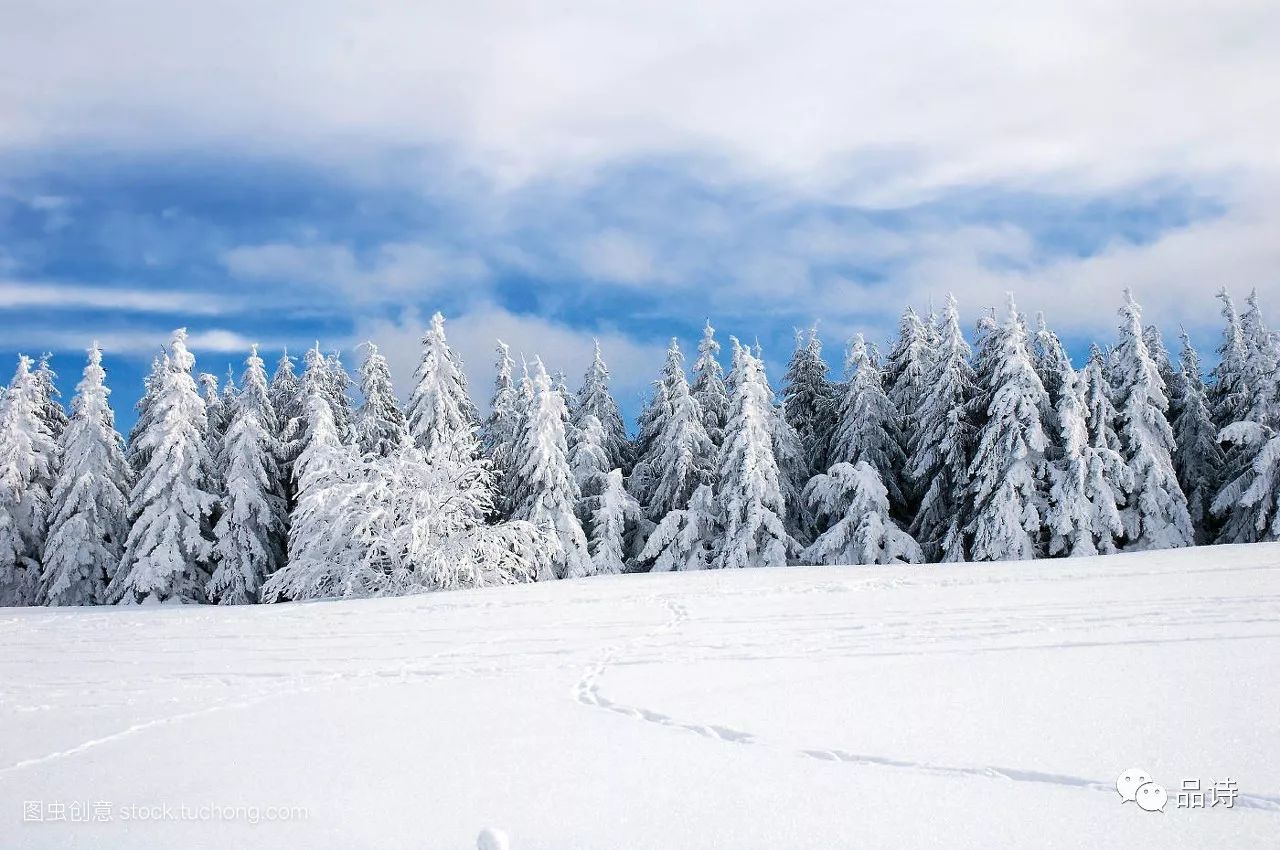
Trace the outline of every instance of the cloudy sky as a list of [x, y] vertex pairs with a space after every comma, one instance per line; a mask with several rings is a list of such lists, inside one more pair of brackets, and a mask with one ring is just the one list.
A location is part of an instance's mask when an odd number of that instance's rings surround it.
[[1168, 333], [1183, 323], [1205, 349], [1216, 345], [1218, 286], [1280, 305], [1280, 12], [1275, 0], [1116, 0], [853, 3], [829, 0], [668, 2], [169, 2], [0, 2], [0, 356], [52, 350], [69, 391], [80, 368], [80, 351], [96, 336], [107, 349], [118, 408], [133, 404], [142, 368], [173, 326], [188, 325], [201, 369], [222, 373], [254, 341], [273, 353], [320, 342], [347, 351], [369, 336], [384, 345], [402, 382], [413, 368], [424, 319], [440, 308], [484, 401], [494, 336], [577, 376], [598, 336], [632, 413], [672, 334], [691, 346], [703, 321], [764, 345], [772, 368], [786, 360], [794, 327], [818, 321], [834, 362], [845, 336], [859, 329], [885, 339], [905, 303], [922, 308], [954, 291], [968, 323], [1012, 289], [1026, 311], [1042, 310], [1074, 345], [1113, 339], [1119, 293], [1127, 285]]

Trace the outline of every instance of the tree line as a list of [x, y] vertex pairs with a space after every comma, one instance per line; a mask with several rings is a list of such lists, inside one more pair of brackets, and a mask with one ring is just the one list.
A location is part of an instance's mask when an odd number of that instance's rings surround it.
[[968, 342], [953, 297], [937, 312], [904, 311], [888, 355], [858, 334], [847, 343], [842, 380], [832, 380], [816, 330], [800, 333], [778, 397], [767, 377], [761, 350], [730, 337], [730, 370], [721, 368], [721, 346], [708, 322], [690, 371], [674, 338], [632, 438], [609, 388], [610, 374], [598, 345], [576, 393], [537, 359], [517, 364], [499, 341], [490, 414], [481, 419], [439, 313], [431, 319], [407, 404], [397, 400], [386, 359], [368, 342], [354, 382], [337, 353], [307, 350], [300, 365], [286, 351], [270, 376], [255, 346], [238, 381], [198, 373], [181, 329], [153, 360], [127, 443], [115, 428], [99, 347], [92, 346], [68, 414], [61, 405], [49, 359], [22, 357], [0, 404], [0, 603], [74, 605], [176, 601], [228, 604], [385, 595], [616, 573], [817, 564], [877, 564], [1028, 559], [1280, 539], [1280, 336], [1267, 329], [1254, 293], [1242, 315], [1222, 290], [1223, 333], [1218, 362], [1207, 379], [1185, 332], [1176, 366], [1157, 327], [1142, 325], [1140, 307], [1126, 291], [1114, 346], [1093, 346], [1079, 369], [1041, 315], [1032, 324], [1013, 303], [982, 313]]

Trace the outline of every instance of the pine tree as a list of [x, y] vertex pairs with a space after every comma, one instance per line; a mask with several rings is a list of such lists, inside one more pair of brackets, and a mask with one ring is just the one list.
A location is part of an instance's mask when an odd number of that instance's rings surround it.
[[121, 561], [129, 528], [128, 496], [134, 474], [124, 458], [122, 437], [116, 432], [98, 346], [94, 342], [72, 405], [72, 417], [58, 441], [62, 464], [52, 491], [52, 518], [44, 551], [44, 599], [48, 605], [89, 605], [105, 602], [107, 586]]
[[513, 380], [514, 364], [509, 354], [509, 347], [498, 339], [495, 386], [491, 404], [491, 412], [482, 429], [483, 448], [495, 471], [499, 495], [495, 504], [499, 513], [506, 516], [512, 508], [512, 495], [517, 488], [515, 478], [518, 468], [514, 454], [525, 411], [524, 396]]
[[40, 400], [40, 414], [53, 440], [58, 441], [69, 420], [59, 401], [61, 395], [56, 386], [57, 373], [51, 368], [50, 361], [53, 354], [46, 352], [39, 359], [34, 373], [39, 390]]
[[641, 504], [646, 507], [653, 501], [663, 467], [662, 455], [664, 451], [661, 438], [673, 413], [673, 393], [677, 392], [676, 385], [680, 382], [684, 387], [684, 395], [688, 395], [688, 386], [685, 377], [683, 356], [676, 338], [671, 338], [661, 374], [653, 384], [654, 390], [650, 402], [640, 415], [638, 437], [632, 451], [636, 461], [629, 480], [629, 489]]
[[350, 393], [353, 382], [343, 363], [339, 352], [333, 351], [324, 358], [323, 374], [327, 379], [327, 398], [334, 417], [335, 426], [340, 438], [344, 444], [353, 444], [355, 439], [355, 412]]
[[961, 561], [965, 559], [962, 510], [969, 481], [968, 469], [975, 439], [970, 406], [975, 393], [974, 373], [969, 361], [971, 350], [962, 333], [955, 298], [949, 294], [934, 356], [925, 382], [927, 390], [921, 401], [910, 445], [910, 459], [906, 472], [922, 489], [921, 503], [910, 530], [932, 560]]
[[1225, 322], [1223, 341], [1218, 351], [1219, 361], [1213, 371], [1213, 379], [1210, 395], [1210, 407], [1216, 427], [1220, 430], [1233, 423], [1247, 419], [1255, 397], [1254, 390], [1248, 383], [1249, 362], [1249, 350], [1232, 300], [1224, 287], [1216, 294], [1223, 304], [1222, 312]]
[[690, 393], [683, 369], [679, 348], [673, 340], [663, 381], [667, 412], [651, 444], [650, 453], [636, 465], [634, 477], [643, 483], [645, 513], [651, 520], [658, 521], [669, 511], [683, 509], [698, 486], [711, 483], [714, 476], [714, 448], [703, 426], [701, 409]]
[[699, 355], [693, 367], [694, 382], [690, 391], [702, 410], [704, 428], [716, 449], [722, 445], [724, 429], [727, 423], [729, 404], [723, 370], [717, 358], [720, 351], [720, 345], [714, 337], [714, 330], [709, 321], [705, 324], [703, 336], [698, 347]]
[[1104, 356], [1097, 345], [1092, 345], [1088, 361], [1080, 374], [1080, 390], [1084, 407], [1087, 435], [1085, 453], [1087, 481], [1086, 489], [1091, 507], [1091, 527], [1094, 545], [1099, 554], [1114, 553], [1124, 533], [1122, 509], [1132, 488], [1132, 475], [1120, 452], [1120, 442], [1115, 430], [1117, 415], [1111, 401], [1111, 388], [1107, 378]]
[[296, 494], [292, 469], [296, 453], [296, 444], [303, 426], [305, 412], [302, 406], [301, 387], [294, 371], [294, 362], [286, 349], [278, 360], [269, 389], [269, 399], [277, 420], [277, 432], [274, 436], [277, 449], [277, 461], [282, 483], [282, 491], [291, 507]]
[[918, 563], [923, 560], [923, 553], [916, 541], [890, 518], [887, 491], [875, 469], [864, 460], [855, 464], [835, 463], [827, 473], [815, 476], [805, 488], [804, 495], [809, 508], [826, 530], [801, 555], [803, 562], [818, 564], [875, 564]]
[[831, 462], [854, 465], [865, 460], [877, 471], [888, 492], [891, 506], [899, 513], [906, 505], [906, 496], [901, 481], [901, 471], [906, 467], [906, 458], [901, 444], [899, 412], [884, 392], [881, 372], [874, 364], [862, 335], [858, 334], [851, 340], [846, 359], [846, 389], [840, 405], [838, 422], [832, 440]]
[[614, 469], [607, 474], [602, 491], [593, 500], [595, 507], [591, 514], [592, 539], [590, 544], [591, 572], [595, 575], [608, 575], [626, 572], [638, 547], [637, 542], [642, 539], [645, 530], [651, 526], [645, 519], [639, 504], [625, 489], [621, 469]]
[[931, 351], [928, 331], [914, 310], [909, 306], [901, 316], [898, 339], [890, 354], [884, 378], [887, 396], [901, 416], [901, 430], [909, 434], [918, 427], [919, 412], [928, 389], [927, 378], [930, 367]]
[[1140, 308], [1126, 290], [1126, 302], [1121, 309], [1120, 342], [1116, 350], [1117, 422], [1122, 454], [1133, 477], [1133, 489], [1124, 513], [1126, 548], [1136, 550], [1159, 549], [1192, 545], [1194, 537], [1185, 498], [1178, 484], [1172, 461], [1174, 446], [1173, 435], [1165, 415], [1168, 405], [1157, 366], [1151, 358], [1142, 335]]
[[[1222, 426], [1218, 437], [1225, 445], [1221, 488], [1214, 498], [1211, 511], [1222, 521], [1216, 540], [1221, 543], [1245, 543], [1268, 539], [1269, 513], [1272, 509], [1267, 493], [1271, 462], [1269, 444], [1280, 425], [1280, 408], [1277, 404], [1277, 364], [1275, 340], [1264, 323], [1255, 291], [1249, 295], [1247, 311], [1239, 318], [1237, 359], [1233, 374], [1243, 395], [1229, 408], [1224, 399], [1224, 414], [1239, 417]], [[1228, 314], [1228, 337], [1232, 331]]]
[[977, 373], [988, 381], [979, 397], [989, 399], [974, 458], [969, 468], [970, 486], [966, 513], [969, 556], [974, 561], [1031, 559], [1037, 556], [1045, 499], [1041, 490], [1045, 475], [1044, 453], [1046, 442], [1039, 412], [1047, 405], [1046, 393], [1032, 363], [1026, 329], [1010, 294], [1005, 322], [983, 328]]
[[204, 405], [191, 372], [195, 360], [186, 347], [186, 330], [175, 331], [169, 349], [169, 367], [154, 399], [152, 425], [140, 436], [150, 456], [130, 495], [131, 527], [121, 565], [107, 591], [113, 602], [168, 601], [202, 601], [212, 551], [208, 523], [217, 497], [209, 490], [209, 458], [204, 438], [208, 428]]
[[586, 417], [594, 417], [604, 429], [605, 442], [604, 446], [608, 457], [609, 469], [618, 468], [629, 473], [631, 466], [631, 446], [620, 410], [609, 389], [609, 371], [603, 359], [598, 339], [594, 344], [593, 360], [583, 379], [573, 413], [575, 426], [581, 428]]
[[435, 450], [458, 451], [475, 445], [473, 437], [479, 426], [478, 414], [469, 396], [466, 378], [460, 360], [449, 346], [445, 337], [443, 316], [438, 312], [433, 315], [430, 326], [423, 339], [424, 350], [420, 364], [414, 376], [415, 384], [407, 410], [408, 430], [418, 446], [429, 455]]
[[637, 560], [642, 564], [647, 564], [652, 572], [679, 571], [708, 569], [714, 566], [715, 542], [718, 536], [719, 526], [713, 488], [703, 484], [695, 491], [686, 508], [668, 512], [648, 535], [644, 547]]
[[785, 376], [786, 385], [783, 395], [783, 409], [786, 422], [796, 431], [806, 463], [805, 478], [826, 469], [831, 436], [835, 428], [838, 405], [838, 397], [835, 387], [827, 378], [828, 367], [822, 356], [822, 346], [815, 326], [804, 336], [797, 330], [795, 351]]
[[282, 493], [274, 434], [278, 428], [270, 400], [264, 363], [253, 346], [241, 382], [243, 387], [230, 413], [231, 418], [224, 439], [224, 455], [227, 459], [220, 516], [214, 529], [214, 559], [216, 566], [206, 589], [209, 598], [221, 604], [244, 604], [256, 602], [262, 582], [283, 564], [286, 503]]
[[1226, 461], [1209, 411], [1198, 355], [1188, 335], [1183, 331], [1180, 361], [1182, 378], [1183, 396], [1172, 424], [1176, 447], [1173, 458], [1176, 475], [1187, 499], [1189, 512], [1198, 543], [1210, 542], [1213, 532], [1210, 506]]
[[407, 435], [405, 416], [395, 396], [388, 364], [373, 342], [365, 342], [366, 356], [360, 368], [360, 387], [362, 402], [356, 416], [356, 443], [361, 453], [388, 457], [402, 444]]
[[554, 389], [541, 361], [535, 359], [531, 381], [533, 400], [517, 445], [516, 457], [520, 459], [519, 488], [515, 494], [513, 515], [516, 519], [527, 521], [547, 535], [546, 563], [541, 571], [541, 578], [577, 578], [591, 574], [592, 569], [585, 535], [575, 510], [579, 495], [568, 461], [563, 398]]
[[762, 566], [784, 566], [799, 550], [799, 545], [786, 530], [784, 519], [787, 510], [773, 450], [773, 420], [775, 413], [762, 362], [733, 337], [733, 372], [730, 378], [730, 412], [719, 457], [717, 499], [717, 513], [722, 523], [723, 533], [715, 562], [717, 568], [736, 568]]
[[168, 353], [163, 351], [153, 358], [149, 373], [144, 379], [144, 393], [135, 405], [136, 417], [135, 424], [131, 429], [126, 443], [125, 458], [136, 475], [145, 468], [149, 460], [149, 450], [145, 446], [141, 436], [154, 425], [153, 411], [155, 398], [159, 393], [169, 368]]
[[31, 372], [32, 360], [20, 354], [17, 369], [0, 406], [0, 605], [34, 605], [41, 601], [41, 560], [50, 514], [52, 489], [59, 464], [57, 447], [42, 416], [44, 396], [37, 377]]
[[603, 493], [610, 470], [608, 453], [605, 447], [606, 438], [603, 426], [593, 415], [587, 415], [580, 422], [580, 426], [575, 428], [570, 442], [568, 460], [571, 472], [578, 488], [579, 496], [577, 513], [589, 540], [595, 540], [591, 517], [596, 499]]

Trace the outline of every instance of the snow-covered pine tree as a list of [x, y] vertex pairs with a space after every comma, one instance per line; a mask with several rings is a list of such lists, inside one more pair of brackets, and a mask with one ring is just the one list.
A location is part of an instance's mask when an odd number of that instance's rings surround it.
[[1045, 518], [1048, 554], [1078, 557], [1114, 551], [1114, 539], [1123, 534], [1120, 511], [1107, 473], [1123, 467], [1122, 458], [1113, 451], [1092, 448], [1087, 423], [1089, 408], [1086, 404], [1086, 394], [1099, 391], [1076, 374], [1057, 336], [1048, 330], [1041, 319], [1038, 340], [1042, 367], [1056, 393], [1055, 412], [1052, 422], [1058, 433], [1054, 443], [1056, 451], [1049, 468], [1048, 510]]
[[979, 397], [989, 399], [974, 458], [969, 469], [970, 484], [966, 513], [969, 557], [974, 561], [1031, 559], [1039, 555], [1038, 542], [1044, 515], [1045, 437], [1039, 412], [1047, 405], [1046, 393], [1033, 365], [1024, 323], [1010, 294], [1005, 321], [983, 327], [977, 373], [988, 381]]
[[700, 407], [689, 391], [678, 347], [673, 340], [663, 381], [667, 410], [652, 441], [649, 454], [639, 462], [633, 475], [645, 483], [643, 488], [645, 513], [652, 521], [658, 521], [670, 511], [683, 509], [698, 486], [712, 483], [714, 476], [714, 448], [704, 428]]
[[203, 601], [212, 547], [207, 524], [217, 498], [209, 489], [209, 457], [204, 439], [207, 429], [205, 406], [192, 375], [194, 358], [186, 347], [186, 329], [175, 332], [169, 347], [169, 365], [153, 402], [151, 426], [138, 438], [143, 441], [150, 458], [130, 493], [131, 526], [122, 562], [107, 591], [112, 602], [169, 601]]
[[714, 335], [714, 329], [708, 320], [698, 347], [699, 355], [693, 367], [694, 378], [691, 393], [702, 410], [704, 427], [714, 446], [719, 449], [723, 439], [724, 428], [727, 422], [729, 405], [723, 370], [717, 358], [721, 348]]
[[1198, 354], [1185, 330], [1181, 336], [1182, 345], [1180, 360], [1183, 394], [1172, 424], [1176, 447], [1173, 458], [1178, 480], [1187, 498], [1189, 512], [1198, 544], [1212, 541], [1214, 531], [1210, 509], [1226, 461], [1209, 411]]
[[[219, 390], [219, 383], [217, 377], [210, 373], [199, 373], [198, 380], [205, 406], [205, 414], [206, 427], [204, 436], [209, 463], [207, 470], [207, 486], [210, 492], [221, 495], [224, 474], [227, 459], [224, 455], [223, 440], [229, 420], [230, 411], [225, 406]], [[215, 503], [209, 521], [210, 528], [216, 525], [221, 511], [221, 503]]]
[[1111, 390], [1103, 354], [1097, 345], [1092, 345], [1088, 361], [1080, 373], [1080, 391], [1084, 407], [1087, 437], [1087, 445], [1085, 450], [1087, 482], [1086, 489], [1091, 506], [1091, 526], [1094, 544], [1099, 554], [1109, 554], [1115, 552], [1124, 535], [1122, 510], [1132, 487], [1132, 475], [1120, 452], [1120, 442], [1115, 430], [1117, 415], [1111, 401]]
[[1172, 461], [1175, 440], [1165, 415], [1168, 404], [1157, 366], [1151, 358], [1142, 335], [1141, 310], [1128, 290], [1121, 310], [1120, 342], [1116, 349], [1116, 371], [1113, 385], [1116, 389], [1117, 428], [1122, 454], [1133, 477], [1133, 488], [1124, 512], [1125, 548], [1133, 550], [1160, 549], [1193, 545], [1194, 535], [1185, 498], [1178, 484]]
[[896, 514], [906, 509], [906, 497], [900, 476], [907, 463], [901, 442], [900, 414], [883, 390], [882, 372], [875, 366], [862, 334], [857, 334], [850, 342], [845, 364], [846, 388], [840, 405], [838, 423], [832, 437], [831, 462], [855, 465], [864, 459], [877, 471], [888, 492], [891, 506]]
[[409, 440], [386, 458], [371, 453], [358, 458], [351, 447], [339, 445], [323, 398], [311, 399], [313, 439], [299, 463], [303, 477], [298, 508], [290, 538], [291, 560], [263, 585], [263, 600], [387, 596], [524, 581], [532, 578], [544, 540], [530, 523], [512, 522], [489, 525], [485, 519], [493, 514], [494, 482], [488, 460], [461, 452], [437, 451], [430, 456]]
[[105, 602], [107, 586], [120, 564], [129, 528], [128, 495], [131, 489], [133, 474], [123, 455], [123, 440], [116, 431], [97, 342], [88, 351], [88, 361], [72, 402], [72, 416], [59, 441], [62, 462], [52, 492], [51, 520], [43, 558], [44, 602], [49, 605], [90, 605]]
[[590, 545], [591, 573], [597, 575], [609, 575], [627, 572], [647, 529], [652, 527], [645, 518], [639, 504], [625, 488], [621, 469], [614, 469], [606, 475], [602, 491], [593, 498], [594, 508], [591, 513], [592, 536]]
[[822, 346], [816, 327], [811, 327], [806, 334], [796, 331], [796, 346], [786, 374], [782, 405], [785, 419], [798, 436], [806, 463], [805, 478], [827, 468], [826, 461], [832, 434], [835, 428], [838, 403], [836, 388], [827, 378], [828, 368], [822, 356]]
[[577, 513], [589, 540], [595, 540], [591, 518], [595, 506], [595, 499], [603, 493], [610, 470], [608, 453], [605, 447], [605, 431], [598, 419], [591, 415], [579, 419], [579, 425], [573, 431], [570, 442], [568, 460], [571, 471], [578, 488], [579, 496]]
[[898, 412], [901, 420], [900, 430], [905, 433], [912, 433], [917, 426], [919, 413], [927, 388], [927, 377], [931, 363], [931, 350], [928, 330], [913, 308], [907, 307], [900, 320], [898, 338], [889, 356], [884, 378], [886, 394]]
[[714, 566], [715, 545], [719, 529], [714, 490], [710, 485], [702, 485], [694, 493], [685, 509], [668, 512], [648, 536], [643, 549], [637, 559], [640, 564], [648, 565], [651, 572], [679, 571], [708, 569]]
[[277, 422], [277, 432], [274, 436], [277, 449], [277, 461], [282, 483], [282, 491], [291, 506], [296, 493], [292, 471], [292, 467], [296, 454], [296, 443], [301, 433], [306, 411], [302, 408], [301, 388], [294, 369], [294, 360], [285, 349], [278, 361], [269, 388], [269, 397]]
[[910, 458], [906, 473], [918, 483], [922, 493], [920, 504], [910, 531], [921, 544], [929, 560], [965, 561], [962, 509], [969, 481], [968, 470], [975, 438], [970, 407], [974, 394], [974, 373], [969, 361], [971, 351], [960, 327], [956, 299], [949, 295], [938, 332], [939, 336], [926, 380], [927, 391], [921, 400], [910, 442]]
[[[774, 404], [772, 408], [771, 434], [775, 461], [779, 472], [779, 483], [787, 510], [784, 519], [788, 533], [802, 546], [810, 537], [810, 525], [802, 496], [803, 489], [810, 476], [810, 463], [800, 436], [787, 420], [782, 405]], [[765, 387], [771, 400], [777, 398], [765, 375]], [[755, 346], [755, 357], [763, 364], [763, 354], [758, 341]]]
[[729, 384], [729, 414], [718, 462], [717, 512], [723, 531], [714, 564], [719, 568], [784, 566], [799, 552], [800, 546], [787, 531], [784, 520], [787, 510], [773, 449], [773, 421], [776, 415], [762, 362], [733, 337], [733, 369]]
[[1185, 390], [1181, 371], [1174, 366], [1168, 350], [1164, 342], [1162, 333], [1155, 324], [1145, 326], [1143, 333], [1144, 341], [1163, 383], [1168, 404], [1167, 417], [1171, 424], [1176, 419]]
[[1225, 446], [1221, 488], [1214, 498], [1211, 512], [1222, 521], [1215, 540], [1221, 543], [1245, 543], [1268, 539], [1271, 507], [1268, 492], [1272, 461], [1270, 443], [1280, 425], [1280, 409], [1277, 405], [1277, 363], [1274, 337], [1265, 326], [1255, 291], [1249, 295], [1248, 307], [1239, 320], [1240, 348], [1244, 349], [1236, 366], [1240, 390], [1249, 390], [1249, 397], [1239, 399], [1238, 409], [1231, 414], [1242, 417], [1220, 429], [1218, 438]]
[[514, 454], [525, 411], [524, 396], [513, 380], [514, 363], [504, 342], [498, 339], [495, 384], [490, 413], [482, 428], [482, 443], [485, 454], [490, 460], [497, 480], [498, 494], [495, 501], [496, 510], [504, 516], [510, 513], [512, 493], [517, 489], [514, 477], [518, 467]]
[[165, 374], [169, 371], [168, 353], [163, 351], [152, 359], [150, 370], [144, 380], [144, 393], [135, 405], [136, 419], [126, 441], [125, 457], [135, 475], [141, 472], [149, 460], [149, 451], [140, 437], [153, 425], [153, 411], [154, 400], [163, 384]]
[[1215, 426], [1220, 430], [1235, 422], [1247, 419], [1255, 398], [1254, 389], [1248, 384], [1249, 362], [1249, 349], [1233, 301], [1224, 287], [1216, 295], [1223, 302], [1222, 313], [1225, 323], [1222, 344], [1218, 350], [1219, 360], [1212, 373], [1213, 380], [1210, 388], [1209, 399]]
[[438, 312], [432, 316], [431, 323], [423, 339], [423, 356], [414, 377], [415, 385], [407, 409], [408, 432], [419, 447], [429, 455], [436, 450], [454, 451], [478, 446], [473, 437], [479, 427], [479, 416], [469, 396], [467, 382], [461, 362], [446, 341], [443, 315]]
[[646, 509], [653, 497], [662, 465], [660, 457], [663, 451], [659, 438], [672, 414], [672, 394], [677, 380], [684, 381], [683, 355], [676, 339], [671, 338], [660, 376], [653, 384], [653, 394], [648, 404], [640, 414], [638, 435], [633, 448], [634, 466], [628, 482], [629, 489]]
[[382, 457], [388, 457], [402, 444], [407, 434], [406, 420], [394, 393], [389, 367], [386, 358], [380, 354], [376, 345], [370, 341], [364, 344], [366, 355], [359, 372], [362, 403], [356, 414], [356, 444], [361, 454], [372, 454]]
[[355, 419], [355, 411], [350, 392], [353, 382], [343, 363], [339, 352], [335, 350], [324, 358], [324, 372], [328, 380], [328, 393], [327, 398], [334, 416], [335, 427], [344, 444], [353, 444], [355, 437], [354, 425]]
[[581, 428], [586, 417], [595, 417], [604, 430], [605, 441], [604, 445], [609, 461], [608, 469], [619, 468], [628, 473], [631, 467], [631, 445], [620, 410], [609, 389], [610, 373], [604, 360], [598, 340], [594, 342], [593, 361], [583, 378], [573, 413], [575, 427]]
[[29, 357], [20, 354], [16, 371], [0, 405], [0, 605], [34, 605], [41, 601], [41, 560], [51, 509], [51, 492], [58, 469], [58, 448], [42, 416], [43, 394]]
[[344, 596], [352, 566], [364, 548], [363, 543], [345, 534], [346, 528], [331, 536], [341, 520], [346, 506], [337, 501], [338, 487], [358, 479], [359, 461], [352, 446], [342, 445], [322, 383], [308, 380], [304, 371], [301, 401], [306, 438], [293, 470], [297, 483], [297, 500], [289, 519], [286, 563], [267, 578], [260, 590], [261, 602]]
[[518, 489], [514, 494], [513, 517], [532, 523], [547, 536], [545, 559], [539, 578], [575, 578], [589, 575], [592, 571], [587, 541], [576, 512], [579, 494], [568, 460], [563, 399], [555, 390], [542, 362], [535, 359], [530, 380], [533, 397], [517, 446], [516, 456], [519, 460]]
[[256, 602], [262, 582], [283, 564], [287, 505], [282, 493], [274, 434], [278, 431], [275, 414], [270, 402], [265, 365], [254, 346], [245, 364], [241, 391], [234, 401], [224, 439], [223, 455], [226, 459], [220, 516], [214, 529], [214, 570], [206, 589], [208, 597], [220, 604], [244, 604]]
[[61, 395], [56, 385], [57, 374], [50, 365], [52, 354], [47, 352], [41, 355], [34, 372], [41, 397], [40, 408], [40, 415], [55, 442], [59, 440], [69, 421], [67, 415], [59, 401]]
[[809, 510], [826, 530], [800, 555], [803, 562], [816, 564], [877, 564], [918, 563], [923, 560], [923, 553], [916, 541], [890, 518], [887, 491], [875, 469], [864, 460], [855, 464], [835, 463], [827, 473], [815, 476], [804, 489], [804, 496]]

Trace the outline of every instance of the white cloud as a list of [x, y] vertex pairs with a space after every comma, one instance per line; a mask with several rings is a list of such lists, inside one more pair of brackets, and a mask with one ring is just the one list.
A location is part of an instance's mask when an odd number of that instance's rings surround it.
[[143, 0], [126, 5], [56, 1], [7, 8], [0, 55], [0, 142], [14, 147], [87, 136], [143, 146], [193, 140], [350, 162], [377, 152], [442, 146], [492, 175], [517, 179], [641, 155], [692, 152], [726, 157], [740, 168], [788, 177], [798, 185], [824, 189], [854, 161], [865, 164], [857, 192], [891, 202], [944, 186], [988, 182], [1041, 183], [1070, 190], [1127, 183], [1170, 172], [1243, 173], [1276, 169], [1275, 139], [1280, 133], [1280, 7], [1268, 0], [1235, 0], [1214, 5], [1156, 0], [1098, 3], [913, 0], [887, 5], [824, 0], [619, 3], [458, 3], [233, 2], [196, 5]]
[[233, 310], [238, 302], [224, 297], [215, 299], [199, 293], [162, 290], [71, 285], [34, 281], [9, 281], [0, 281], [0, 310], [35, 307], [62, 308], [88, 308], [124, 312], [155, 313], [177, 313], [193, 315], [215, 315]]
[[246, 280], [317, 285], [337, 289], [354, 300], [373, 301], [427, 294], [444, 286], [478, 281], [488, 277], [488, 268], [481, 258], [420, 243], [397, 242], [380, 245], [366, 257], [358, 257], [349, 246], [336, 244], [297, 244], [280, 242], [232, 248], [222, 255], [222, 263], [234, 277]]
[[[473, 400], [483, 409], [487, 406], [492, 389], [496, 340], [506, 341], [515, 360], [541, 358], [549, 371], [564, 370], [575, 389], [592, 359], [593, 340], [598, 338], [611, 372], [612, 390], [620, 402], [640, 399], [661, 366], [665, 347], [640, 343], [615, 330], [605, 327], [596, 332], [575, 329], [540, 317], [515, 314], [491, 304], [482, 304], [460, 316], [446, 318], [447, 338], [464, 362]], [[396, 320], [368, 319], [360, 321], [346, 348], [352, 349], [365, 340], [373, 340], [388, 359], [399, 394], [406, 398], [412, 385], [412, 375], [421, 357], [421, 338], [428, 322], [421, 314], [409, 309]]]
[[[29, 352], [86, 350], [90, 344], [96, 340], [105, 353], [135, 356], [142, 355], [148, 356], [160, 350], [171, 338], [171, 331], [135, 329], [95, 332], [91, 329], [83, 331], [34, 327], [7, 332], [6, 339], [11, 350]], [[257, 343], [267, 350], [279, 348], [279, 341], [266, 339], [256, 340], [224, 328], [204, 328], [190, 331], [186, 343], [198, 358], [204, 355], [229, 354], [240, 355], [247, 354], [251, 345]]]

